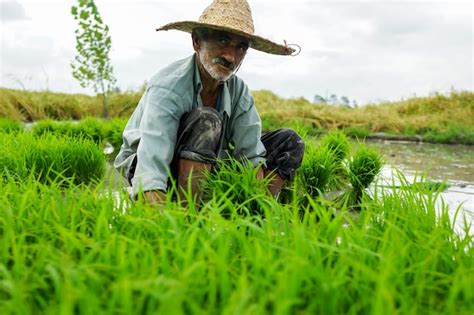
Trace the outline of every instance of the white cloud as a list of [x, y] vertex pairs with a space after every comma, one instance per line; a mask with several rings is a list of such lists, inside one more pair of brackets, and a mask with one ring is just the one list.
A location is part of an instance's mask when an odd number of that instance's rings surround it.
[[[281, 43], [285, 40], [302, 46], [301, 54], [296, 57], [273, 56], [254, 51], [250, 51], [239, 73], [252, 89], [269, 89], [285, 97], [302, 96], [311, 99], [316, 94], [334, 93], [364, 102], [385, 99], [393, 100], [414, 95], [425, 95], [433, 91], [446, 92], [452, 88], [474, 90], [473, 79], [472, 2], [422, 1], [313, 1], [297, 0], [275, 1], [250, 0], [257, 34]], [[18, 79], [24, 78], [25, 88], [40, 89], [47, 87], [53, 90], [72, 92], [84, 92], [72, 77], [69, 63], [75, 56], [74, 21], [69, 13], [72, 2], [56, 0], [52, 1], [23, 0], [10, 2], [23, 9], [6, 15], [16, 23], [1, 23], [0, 85], [18, 87]], [[152, 0], [134, 2], [130, 0], [95, 0], [112, 37], [112, 63], [121, 89], [137, 88], [156, 71], [177, 59], [185, 57], [192, 53], [190, 35], [179, 31], [155, 32], [156, 28], [169, 22], [199, 18], [202, 10], [212, 1]]]
[[28, 18], [22, 5], [16, 1], [12, 0], [6, 0], [8, 1], [4, 1], [0, 2], [0, 21], [3, 23], [13, 22], [16, 21], [27, 20]]

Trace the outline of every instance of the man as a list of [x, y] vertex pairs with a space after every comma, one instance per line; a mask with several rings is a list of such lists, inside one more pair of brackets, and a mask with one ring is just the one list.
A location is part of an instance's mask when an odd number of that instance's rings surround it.
[[129, 181], [135, 195], [143, 191], [145, 200], [151, 203], [162, 203], [165, 199], [165, 193], [169, 185], [169, 174], [175, 178], [179, 191], [187, 191], [190, 181], [193, 194], [199, 196], [204, 171], [211, 170], [217, 158], [232, 157], [239, 160], [248, 160], [258, 169], [257, 178], [271, 177], [269, 190], [276, 197], [284, 184], [292, 178], [296, 169], [300, 166], [303, 155], [304, 145], [300, 137], [291, 129], [281, 129], [261, 136], [261, 122], [248, 87], [235, 74], [241, 65], [249, 47], [272, 54], [290, 55], [295, 51], [285, 45], [280, 45], [255, 35], [250, 8], [246, 0], [215, 0], [203, 13], [197, 22], [187, 21], [168, 24], [156, 30], [175, 29], [191, 33], [195, 53], [190, 57], [176, 62], [163, 69], [152, 77], [143, 96], [124, 130], [122, 147], [115, 161], [115, 165]]

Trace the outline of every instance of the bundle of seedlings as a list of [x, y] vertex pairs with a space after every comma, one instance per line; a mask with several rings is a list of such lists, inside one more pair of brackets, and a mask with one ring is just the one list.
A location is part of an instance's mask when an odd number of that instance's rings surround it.
[[331, 152], [334, 158], [335, 167], [334, 171], [334, 175], [329, 178], [330, 180], [328, 186], [329, 190], [336, 190], [345, 188], [347, 183], [348, 175], [347, 170], [345, 166], [345, 162], [349, 155], [351, 148], [350, 144], [345, 133], [339, 130], [335, 130], [330, 132], [323, 137], [320, 142], [320, 147], [327, 147]]
[[333, 131], [325, 135], [318, 143], [312, 138], [307, 137], [305, 140], [305, 152], [301, 167], [297, 171], [295, 180], [286, 187], [280, 196], [280, 200], [285, 203], [295, 202], [299, 203], [302, 208], [308, 205], [307, 198], [317, 199], [323, 196], [330, 191], [340, 190], [347, 185], [347, 173], [344, 163], [348, 155], [350, 149], [350, 145], [345, 134], [339, 131]]
[[367, 189], [370, 185], [380, 173], [384, 163], [380, 154], [373, 149], [361, 143], [359, 143], [356, 151], [352, 157], [348, 160], [348, 174], [350, 185], [349, 189], [335, 200], [341, 207], [345, 206], [349, 209], [354, 210], [360, 210], [360, 204]]
[[338, 181], [335, 177], [338, 175], [339, 163], [332, 149], [328, 145], [316, 146], [309, 141], [305, 146], [305, 150], [303, 162], [298, 170], [297, 179], [300, 183], [299, 187], [304, 189], [304, 194], [307, 194], [313, 198], [321, 196], [330, 186], [330, 184]]
[[358, 208], [365, 190], [366, 190], [380, 172], [383, 163], [379, 154], [360, 143], [359, 148], [353, 157], [349, 157], [351, 146], [345, 134], [340, 131], [332, 131], [324, 136], [318, 143], [311, 139], [305, 140], [305, 152], [303, 161], [294, 182], [289, 184], [279, 197], [283, 203], [297, 203], [301, 210], [311, 206], [316, 201], [330, 208], [338, 209], [345, 205], [351, 208]]

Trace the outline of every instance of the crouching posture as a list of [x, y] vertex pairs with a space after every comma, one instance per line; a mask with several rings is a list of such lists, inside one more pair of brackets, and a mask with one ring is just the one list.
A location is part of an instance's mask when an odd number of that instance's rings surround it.
[[249, 4], [244, 0], [234, 1], [216, 0], [203, 12], [198, 22], [187, 21], [167, 24], [157, 30], [175, 29], [191, 33], [194, 55], [173, 63], [160, 71], [150, 79], [147, 88], [124, 131], [122, 147], [115, 161], [115, 165], [129, 181], [135, 195], [143, 191], [145, 199], [152, 203], [161, 203], [169, 186], [169, 174], [174, 177], [181, 192], [189, 189], [199, 197], [203, 172], [212, 168], [217, 159], [232, 157], [238, 160], [248, 160], [258, 169], [257, 178], [271, 176], [269, 191], [276, 197], [287, 181], [292, 179], [303, 158], [304, 143], [292, 129], [282, 129], [261, 135], [261, 122], [248, 87], [235, 73], [240, 67], [249, 47], [272, 54], [289, 55], [295, 51], [286, 45], [280, 45], [255, 35]]

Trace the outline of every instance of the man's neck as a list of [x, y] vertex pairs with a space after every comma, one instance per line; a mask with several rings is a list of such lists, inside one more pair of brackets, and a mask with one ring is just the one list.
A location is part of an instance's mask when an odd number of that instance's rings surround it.
[[198, 58], [197, 63], [200, 74], [201, 80], [202, 85], [201, 98], [205, 106], [210, 106], [215, 107], [219, 90], [223, 82], [213, 79], [209, 74], [204, 68], [202, 64]]

